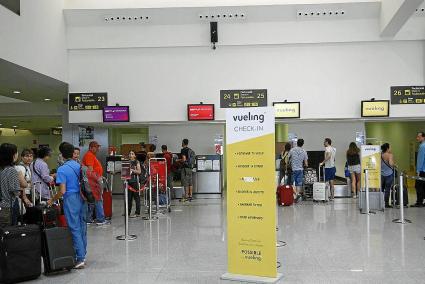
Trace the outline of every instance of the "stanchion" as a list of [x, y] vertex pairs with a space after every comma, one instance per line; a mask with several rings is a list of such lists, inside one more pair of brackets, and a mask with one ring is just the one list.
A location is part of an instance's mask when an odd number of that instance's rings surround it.
[[160, 213], [159, 212], [159, 175], [157, 172], [156, 177], [156, 214]]
[[[365, 175], [365, 194], [366, 206], [365, 210], [362, 210], [361, 214], [365, 214], [369, 215], [372, 214], [376, 214], [376, 212], [370, 211], [369, 194], [369, 172], [366, 168], [364, 171]], [[361, 196], [360, 197], [361, 199]]]
[[400, 218], [398, 219], [394, 219], [393, 222], [396, 223], [404, 224], [408, 223], [412, 223], [411, 220], [405, 219], [404, 216], [404, 191], [404, 179], [403, 181], [404, 176], [403, 172], [400, 173], [399, 186], [399, 196]]
[[148, 221], [153, 221], [158, 219], [158, 217], [156, 216], [152, 216], [152, 180], [150, 175], [149, 178], [149, 201], [148, 208], [149, 206], [148, 212], [149, 216], [148, 217], [144, 217], [141, 219]]
[[124, 240], [131, 241], [129, 240], [134, 240], [138, 237], [135, 235], [130, 235], [129, 232], [128, 218], [129, 220], [128, 211], [128, 182], [127, 179], [124, 183], [125, 185], [125, 194], [124, 192], [125, 200], [125, 215], [124, 213], [125, 221], [125, 234], [116, 237], [117, 240]]

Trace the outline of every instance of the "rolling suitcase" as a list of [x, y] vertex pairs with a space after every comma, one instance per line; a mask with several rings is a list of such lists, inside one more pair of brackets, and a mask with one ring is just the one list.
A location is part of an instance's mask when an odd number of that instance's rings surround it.
[[[385, 207], [384, 197], [384, 193], [382, 192], [369, 192], [369, 210], [375, 211], [384, 211]], [[366, 191], [360, 191], [359, 200], [359, 208], [362, 213], [366, 213]]]
[[313, 201], [319, 201], [328, 202], [329, 200], [329, 189], [328, 185], [325, 181], [325, 174], [323, 171], [323, 182], [321, 181], [320, 166], [319, 168], [319, 177], [318, 181], [313, 184]]
[[[56, 226], [57, 218], [58, 213], [59, 209], [56, 205], [49, 207], [44, 203], [42, 203], [41, 195], [40, 195], [39, 204], [26, 208], [26, 212], [23, 218], [25, 224], [35, 224], [44, 227], [52, 227]], [[35, 187], [41, 183], [34, 183], [33, 190], [32, 194], [35, 196]]]
[[110, 220], [111, 220], [112, 216], [112, 192], [108, 183], [107, 179], [103, 178], [104, 189], [102, 194], [103, 204], [105, 219]]
[[15, 283], [35, 279], [41, 275], [41, 240], [40, 227], [37, 225], [24, 225], [20, 226], [13, 226], [0, 228], [0, 283]]
[[279, 185], [277, 189], [277, 194], [278, 204], [281, 206], [289, 206], [293, 204], [294, 202], [293, 191], [293, 187], [289, 185]]
[[75, 265], [75, 252], [73, 246], [72, 237], [70, 232], [68, 228], [62, 227], [54, 227], [52, 228], [47, 228], [43, 230], [43, 256], [44, 270], [45, 274], [66, 270], [70, 271]]

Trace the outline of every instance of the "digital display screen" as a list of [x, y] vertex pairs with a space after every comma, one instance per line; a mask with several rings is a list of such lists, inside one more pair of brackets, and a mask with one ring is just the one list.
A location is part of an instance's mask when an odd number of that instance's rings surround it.
[[188, 105], [188, 120], [191, 121], [213, 120], [215, 119], [214, 106], [214, 104], [192, 104]]
[[103, 122], [129, 122], [130, 120], [129, 110], [129, 106], [107, 106], [103, 108]]

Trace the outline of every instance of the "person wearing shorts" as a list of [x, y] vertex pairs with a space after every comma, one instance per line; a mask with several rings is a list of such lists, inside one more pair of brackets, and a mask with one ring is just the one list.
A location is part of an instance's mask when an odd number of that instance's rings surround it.
[[330, 188], [330, 200], [334, 199], [334, 181], [336, 173], [335, 160], [336, 153], [336, 149], [330, 145], [332, 142], [330, 138], [325, 138], [324, 144], [325, 148], [325, 156], [324, 161], [319, 165], [321, 166], [325, 165], [325, 182], [329, 182]]
[[190, 148], [188, 147], [189, 143], [189, 139], [183, 139], [182, 144], [181, 154], [182, 158], [181, 163], [182, 161], [183, 166], [181, 170], [181, 178], [182, 186], [184, 187], [185, 191], [185, 195], [182, 199], [182, 201], [187, 201], [185, 200], [191, 201], [192, 199], [192, 192], [193, 184], [192, 169], [190, 165], [189, 164], [189, 152]]
[[348, 167], [349, 173], [350, 171], [351, 185], [352, 196], [354, 199], [358, 197], [357, 196], [358, 192], [360, 192], [360, 183], [361, 173], [360, 154], [360, 150], [357, 146], [355, 142], [351, 142], [347, 151], [346, 155]]
[[292, 171], [292, 180], [295, 184], [296, 192], [295, 201], [298, 202], [302, 198], [303, 190], [304, 167], [308, 167], [308, 159], [307, 152], [302, 148], [304, 144], [304, 139], [297, 139], [297, 147], [292, 148], [289, 153], [289, 157], [291, 165]]

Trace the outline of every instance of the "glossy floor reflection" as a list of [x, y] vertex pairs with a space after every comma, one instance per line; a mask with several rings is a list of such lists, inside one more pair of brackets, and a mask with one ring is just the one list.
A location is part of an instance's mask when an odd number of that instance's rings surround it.
[[[279, 228], [278, 239], [287, 242], [287, 246], [278, 249], [278, 257], [283, 266], [278, 270], [285, 275], [281, 283], [425, 283], [425, 208], [410, 208], [405, 211], [405, 216], [414, 222], [408, 225], [393, 224], [392, 219], [398, 218], [398, 210], [392, 209], [369, 216], [359, 214], [355, 201], [351, 199], [339, 199], [327, 204], [314, 204], [310, 200], [291, 207], [279, 207], [277, 211]], [[184, 204], [174, 202], [171, 213], [152, 222], [139, 219], [130, 219], [130, 232], [138, 236], [137, 240], [129, 242], [117, 241], [114, 237], [123, 234], [122, 200], [114, 199], [114, 217], [111, 227], [89, 227], [89, 251], [86, 269], [47, 277], [43, 275], [39, 280], [32, 282], [50, 283], [225, 283], [219, 279], [226, 270], [227, 263], [225, 233], [225, 203], [216, 199], [200, 199]]]

